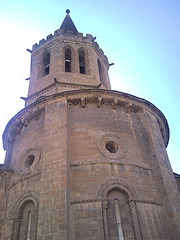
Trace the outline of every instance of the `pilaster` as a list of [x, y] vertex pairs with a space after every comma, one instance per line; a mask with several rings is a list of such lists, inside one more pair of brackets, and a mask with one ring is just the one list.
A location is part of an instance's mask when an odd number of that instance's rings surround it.
[[54, 240], [65, 239], [69, 240], [69, 211], [68, 178], [67, 147], [67, 108], [66, 99], [62, 99], [62, 102], [52, 102], [45, 106], [45, 112], [44, 139], [43, 146], [42, 179], [42, 190], [40, 194], [40, 204], [38, 216], [39, 220], [38, 238], [39, 240], [43, 234], [44, 239], [47, 237]]

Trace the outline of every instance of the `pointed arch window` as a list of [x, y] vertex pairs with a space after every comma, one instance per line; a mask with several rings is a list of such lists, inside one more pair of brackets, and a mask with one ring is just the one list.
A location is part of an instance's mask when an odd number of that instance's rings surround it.
[[81, 74], [85, 74], [85, 54], [83, 50], [80, 50], [79, 53], [79, 70]]
[[45, 53], [44, 57], [43, 58], [43, 63], [44, 75], [43, 73], [44, 76], [49, 74], [50, 70], [50, 53]]
[[71, 50], [68, 48], [66, 48], [65, 51], [65, 72], [71, 72]]

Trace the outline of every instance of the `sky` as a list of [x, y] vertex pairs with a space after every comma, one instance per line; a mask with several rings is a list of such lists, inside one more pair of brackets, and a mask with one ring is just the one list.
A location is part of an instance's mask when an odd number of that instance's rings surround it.
[[[180, 78], [180, 1], [176, 0], [113, 0], [109, 1], [105, 0], [88, 1], [74, 0], [65, 1], [57, 0], [7, 0], [0, 0], [0, 30], [1, 34], [0, 41], [0, 134], [1, 136], [8, 121], [19, 111], [24, 107], [24, 101], [19, 97], [26, 97], [28, 89], [29, 82], [24, 80], [30, 76], [30, 53], [26, 51], [27, 48], [31, 49], [33, 44], [50, 34], [59, 28], [66, 14], [65, 10], [70, 9], [70, 15], [79, 32], [86, 34], [92, 34], [100, 46], [108, 57], [110, 63], [115, 63], [110, 68], [109, 72], [112, 89], [128, 93], [148, 100], [161, 110], [165, 116], [169, 124], [170, 132], [170, 140], [167, 149], [173, 171], [180, 174], [180, 159], [179, 155], [180, 143]], [[4, 162], [5, 153], [0, 142], [0, 163]]]

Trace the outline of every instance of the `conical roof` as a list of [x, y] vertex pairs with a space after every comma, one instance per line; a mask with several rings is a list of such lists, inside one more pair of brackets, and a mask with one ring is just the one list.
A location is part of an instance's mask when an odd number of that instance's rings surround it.
[[60, 29], [63, 30], [63, 33], [67, 33], [69, 31], [74, 32], [72, 33], [76, 34], [78, 33], [77, 29], [74, 24], [69, 14], [70, 12], [69, 8], [68, 10], [67, 8], [66, 13], [67, 13], [65, 18], [64, 21], [63, 21], [61, 26]]

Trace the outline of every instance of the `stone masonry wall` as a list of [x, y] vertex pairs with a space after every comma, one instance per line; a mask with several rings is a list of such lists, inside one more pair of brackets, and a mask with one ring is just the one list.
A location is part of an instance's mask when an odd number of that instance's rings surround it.
[[37, 240], [41, 240], [43, 235], [43, 240], [50, 240], [69, 239], [69, 197], [68, 166], [67, 143], [67, 114], [66, 103], [65, 99], [60, 102], [48, 104], [45, 110], [45, 122], [44, 131], [43, 152], [42, 175], [41, 174], [42, 187], [39, 200], [40, 204], [39, 211], [39, 218], [38, 227]]
[[148, 132], [150, 140], [149, 151], [149, 159], [151, 163], [155, 177], [155, 181], [156, 181], [159, 193], [163, 202], [166, 217], [168, 220], [166, 223], [168, 232], [166, 238], [178, 239], [180, 235], [179, 230], [177, 227], [180, 223], [179, 224], [180, 218], [179, 219], [180, 205], [180, 200], [177, 186], [169, 160], [167, 154], [160, 131], [158, 126], [157, 119], [151, 114], [144, 110], [141, 115], [142, 121]]
[[[28, 126], [24, 126], [20, 133], [21, 134], [18, 134], [15, 141], [13, 145], [13, 152], [12, 154], [10, 168], [13, 170], [20, 171], [24, 164], [25, 166], [25, 161], [24, 156], [25, 156], [27, 152], [31, 152], [31, 150], [36, 149], [40, 152], [40, 156], [42, 154], [43, 134], [44, 130], [44, 118], [43, 113], [42, 115], [37, 118], [39, 119], [33, 119], [26, 125]], [[38, 164], [39, 162], [39, 158], [37, 163]]]
[[[153, 170], [148, 155], [148, 150], [149, 140], [146, 129], [143, 126], [139, 114], [132, 113], [128, 113], [122, 109], [112, 110], [111, 105], [104, 105], [100, 108], [93, 104], [87, 104], [84, 109], [80, 105], [73, 106], [69, 106], [68, 115], [70, 122], [70, 132], [71, 172], [70, 197], [73, 202], [72, 208], [74, 219], [74, 227], [75, 235], [80, 234], [78, 239], [83, 239], [90, 230], [95, 231], [93, 226], [88, 224], [88, 219], [90, 215], [86, 209], [86, 205], [84, 201], [90, 201], [94, 202], [97, 197], [97, 192], [103, 182], [114, 180], [119, 181], [119, 185], [125, 186], [128, 190], [132, 192], [135, 199], [139, 201], [137, 208], [139, 212], [142, 206], [141, 222], [150, 220], [152, 215], [159, 223], [151, 222], [152, 232], [146, 239], [159, 239], [159, 236], [165, 236], [161, 233], [165, 231], [163, 219], [163, 212], [161, 195], [159, 194]], [[104, 148], [101, 144], [101, 138], [113, 139], [114, 136], [123, 140], [121, 148], [122, 152], [125, 145], [125, 154], [120, 154], [118, 159], [114, 156], [109, 156], [108, 150], [106, 155]], [[99, 225], [101, 221], [98, 217], [98, 211], [102, 211], [102, 203], [94, 217]], [[83, 234], [80, 230], [76, 221], [83, 223]], [[82, 214], [78, 211], [79, 202], [82, 202], [82, 210]], [[147, 229], [144, 229], [144, 224], [141, 228], [143, 237]], [[104, 239], [104, 236], [99, 237], [95, 234], [93, 239]], [[148, 209], [155, 209], [157, 208], [160, 214], [156, 216], [156, 210], [149, 211]], [[147, 202], [144, 206], [143, 202]], [[86, 226], [88, 229], [86, 233]]]
[[[79, 84], [96, 85], [100, 84], [100, 79], [97, 60], [100, 58], [103, 72], [103, 88], [109, 89], [110, 87], [108, 72], [107, 73], [108, 67], [104, 63], [100, 56], [95, 50], [92, 43], [82, 42], [84, 41], [78, 42], [73, 42], [70, 40], [63, 41], [57, 38], [56, 42], [54, 44], [50, 44], [46, 46], [46, 51], [43, 47], [36, 52], [32, 54], [31, 74], [30, 81], [28, 96], [29, 96], [47, 87], [54, 82], [55, 77], [59, 82], [63, 82]], [[71, 72], [65, 72], [65, 50], [67, 47], [71, 49], [72, 53], [72, 57]], [[85, 53], [85, 64], [86, 74], [79, 74], [79, 57], [78, 53], [79, 49], [83, 49]], [[43, 73], [43, 57], [46, 52], [50, 53], [50, 71], [48, 75], [43, 76], [42, 71]], [[61, 93], [64, 89], [58, 89]], [[47, 91], [45, 95], [49, 94]]]
[[[172, 209], [173, 205], [178, 209], [177, 187], [168, 161], [163, 141], [157, 120], [155, 116], [139, 107], [133, 106], [134, 112], [120, 105], [114, 108], [112, 99], [108, 100], [106, 94], [106, 100], [99, 105], [96, 98], [92, 94], [87, 102], [83, 94], [78, 103], [76, 96], [69, 97], [65, 96], [49, 98], [47, 102], [40, 103], [36, 107], [39, 111], [28, 110], [28, 121], [23, 120], [24, 125], [18, 133], [13, 144], [12, 156], [10, 166], [11, 172], [5, 194], [5, 186], [1, 192], [1, 202], [3, 206], [0, 210], [0, 231], [3, 240], [11, 240], [19, 222], [19, 210], [24, 201], [33, 200], [37, 215], [37, 240], [59, 240], [59, 238], [70, 240], [107, 239], [109, 226], [113, 235], [112, 229], [116, 227], [115, 221], [110, 224], [108, 219], [113, 218], [108, 215], [113, 212], [110, 208], [108, 196], [114, 196], [111, 191], [120, 192], [125, 201], [127, 211], [122, 212], [123, 216], [122, 221], [126, 229], [125, 233], [129, 240], [141, 239], [162, 240], [177, 239], [178, 233], [176, 226], [178, 219], [176, 211]], [[27, 112], [24, 110], [18, 118], [26, 117]], [[129, 233], [129, 224], [130, 222], [133, 233]], [[3, 208], [7, 208], [5, 216]]]

